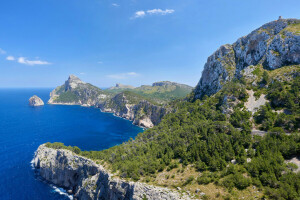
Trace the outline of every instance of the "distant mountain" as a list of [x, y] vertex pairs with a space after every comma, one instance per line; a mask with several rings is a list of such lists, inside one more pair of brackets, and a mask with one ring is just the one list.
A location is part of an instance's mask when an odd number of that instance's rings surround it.
[[129, 89], [133, 89], [136, 87], [129, 85], [124, 85], [120, 83], [118, 83], [113, 87], [108, 88], [108, 90], [124, 90]]
[[156, 82], [151, 85], [143, 85], [139, 87], [134, 88], [133, 86], [128, 86], [120, 84], [117, 84], [116, 87], [112, 87], [106, 90], [107, 91], [114, 93], [118, 93], [124, 91], [130, 91], [134, 93], [138, 94], [155, 102], [159, 104], [163, 104], [175, 99], [183, 98], [187, 96], [193, 89], [193, 87], [187, 85], [174, 82], [166, 81], [162, 81], [160, 82]]
[[70, 75], [67, 81], [62, 85], [54, 89], [50, 94], [50, 98], [48, 102], [50, 104], [61, 104], [76, 105], [80, 105], [93, 106], [100, 102], [104, 102], [104, 101], [112, 96], [113, 95], [99, 88], [88, 83], [83, 82], [79, 78], [74, 75]]

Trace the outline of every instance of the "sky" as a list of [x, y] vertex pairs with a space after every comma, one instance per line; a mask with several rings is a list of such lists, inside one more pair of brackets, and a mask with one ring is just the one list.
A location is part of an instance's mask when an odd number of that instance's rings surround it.
[[127, 84], [136, 86], [148, 84], [158, 81], [168, 80], [195, 86], [199, 80], [207, 58], [223, 44], [232, 43], [242, 36], [246, 35], [255, 29], [268, 22], [275, 20], [280, 16], [284, 18], [300, 18], [300, 0], [294, 0], [10, 0], [0, 2], [0, 88], [46, 87], [53, 88], [64, 83], [71, 73], [85, 81], [100, 87], [108, 87], [118, 83]]

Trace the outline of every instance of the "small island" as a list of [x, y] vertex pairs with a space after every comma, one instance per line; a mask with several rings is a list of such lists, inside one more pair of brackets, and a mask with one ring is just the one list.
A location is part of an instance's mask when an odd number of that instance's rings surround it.
[[43, 106], [44, 104], [43, 100], [37, 96], [35, 95], [33, 96], [29, 99], [29, 105], [34, 107], [39, 106]]

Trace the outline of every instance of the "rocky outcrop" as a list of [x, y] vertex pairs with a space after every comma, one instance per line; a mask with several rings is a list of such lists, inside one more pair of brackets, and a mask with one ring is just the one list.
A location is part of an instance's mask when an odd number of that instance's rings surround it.
[[273, 70], [281, 67], [300, 63], [300, 37], [299, 33], [300, 25], [300, 20], [296, 19], [280, 19], [266, 24], [250, 33], [250, 34], [239, 39], [233, 45], [227, 44], [222, 46], [208, 58], [203, 70], [201, 78], [195, 89], [195, 98], [200, 98], [206, 95], [210, 95], [214, 94], [221, 89], [224, 84], [230, 81], [234, 78], [239, 78], [243, 75], [240, 72], [248, 66], [261, 64], [266, 69]]
[[40, 97], [39, 99], [39, 97], [35, 95], [33, 96], [29, 99], [29, 105], [32, 106], [43, 106], [44, 104], [44, 103]]
[[136, 125], [147, 128], [150, 128], [159, 123], [164, 115], [168, 113], [168, 110], [162, 106], [158, 106], [153, 104], [148, 101], [141, 99], [133, 93], [127, 92], [123, 92], [116, 95], [111, 99], [103, 103], [98, 104], [98, 107], [104, 112], [109, 112], [113, 113], [117, 116], [133, 121], [133, 124]]
[[42, 144], [35, 153], [32, 163], [42, 177], [51, 183], [55, 184], [56, 186], [64, 188], [68, 193], [73, 194], [75, 199], [82, 200], [93, 200], [97, 199], [114, 200], [137, 200], [142, 199], [155, 200], [160, 199], [169, 200], [191, 199], [187, 196], [166, 188], [157, 187], [138, 182], [131, 182], [116, 178], [100, 165], [97, 164], [91, 160], [77, 155], [69, 150], [48, 148], [45, 144]]

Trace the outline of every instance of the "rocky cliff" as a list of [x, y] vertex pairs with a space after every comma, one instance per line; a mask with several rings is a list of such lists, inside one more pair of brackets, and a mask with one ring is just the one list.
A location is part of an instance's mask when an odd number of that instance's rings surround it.
[[82, 200], [93, 200], [97, 199], [114, 200], [136, 200], [143, 199], [154, 200], [161, 199], [169, 200], [191, 199], [187, 196], [165, 188], [157, 187], [138, 182], [129, 182], [118, 178], [114, 178], [113, 175], [103, 168], [103, 166], [97, 164], [91, 160], [77, 155], [69, 150], [48, 148], [45, 144], [42, 144], [35, 153], [32, 163], [39, 173], [41, 177], [54, 184], [67, 190], [69, 194], [73, 194], [75, 199]]
[[150, 128], [159, 123], [164, 115], [170, 111], [163, 104], [167, 103], [170, 99], [182, 98], [192, 91], [192, 87], [182, 84], [166, 81], [154, 83], [153, 86], [144, 86], [137, 88], [131, 88], [130, 91], [122, 91], [128, 89], [129, 86], [125, 86], [118, 84], [114, 89], [102, 90], [97, 87], [82, 81], [77, 77], [71, 74], [66, 82], [62, 85], [53, 90], [50, 94], [50, 99], [47, 103], [52, 104], [75, 105], [90, 106], [94, 106], [101, 109], [104, 112], [109, 112], [113, 113], [117, 116], [133, 121], [133, 124], [147, 128]]
[[32, 96], [29, 100], [29, 105], [32, 106], [43, 106], [44, 104], [44, 102], [37, 96], [36, 95]]
[[63, 85], [56, 88], [50, 93], [50, 98], [48, 102], [50, 104], [58, 104], [73, 105], [94, 106], [96, 103], [103, 102], [107, 99], [111, 97], [111, 94], [108, 93], [102, 90], [101, 89], [90, 84], [82, 81], [77, 77], [73, 75], [70, 75], [68, 79]]
[[123, 92], [116, 95], [112, 98], [108, 100], [103, 103], [98, 104], [98, 107], [104, 112], [109, 112], [113, 113], [117, 116], [133, 121], [133, 124], [144, 127], [150, 128], [159, 123], [164, 115], [169, 111], [163, 106], [159, 106], [149, 102], [149, 101], [145, 100], [140, 96], [131, 92]]
[[201, 78], [195, 89], [195, 98], [200, 98], [206, 95], [210, 95], [214, 94], [221, 89], [224, 84], [236, 78], [240, 78], [242, 70], [249, 66], [262, 65], [264, 69], [271, 70], [294, 64], [296, 65], [300, 63], [300, 20], [296, 19], [280, 19], [266, 24], [255, 30], [248, 35], [241, 38], [231, 45], [227, 44], [222, 46], [208, 58], [203, 70]]

